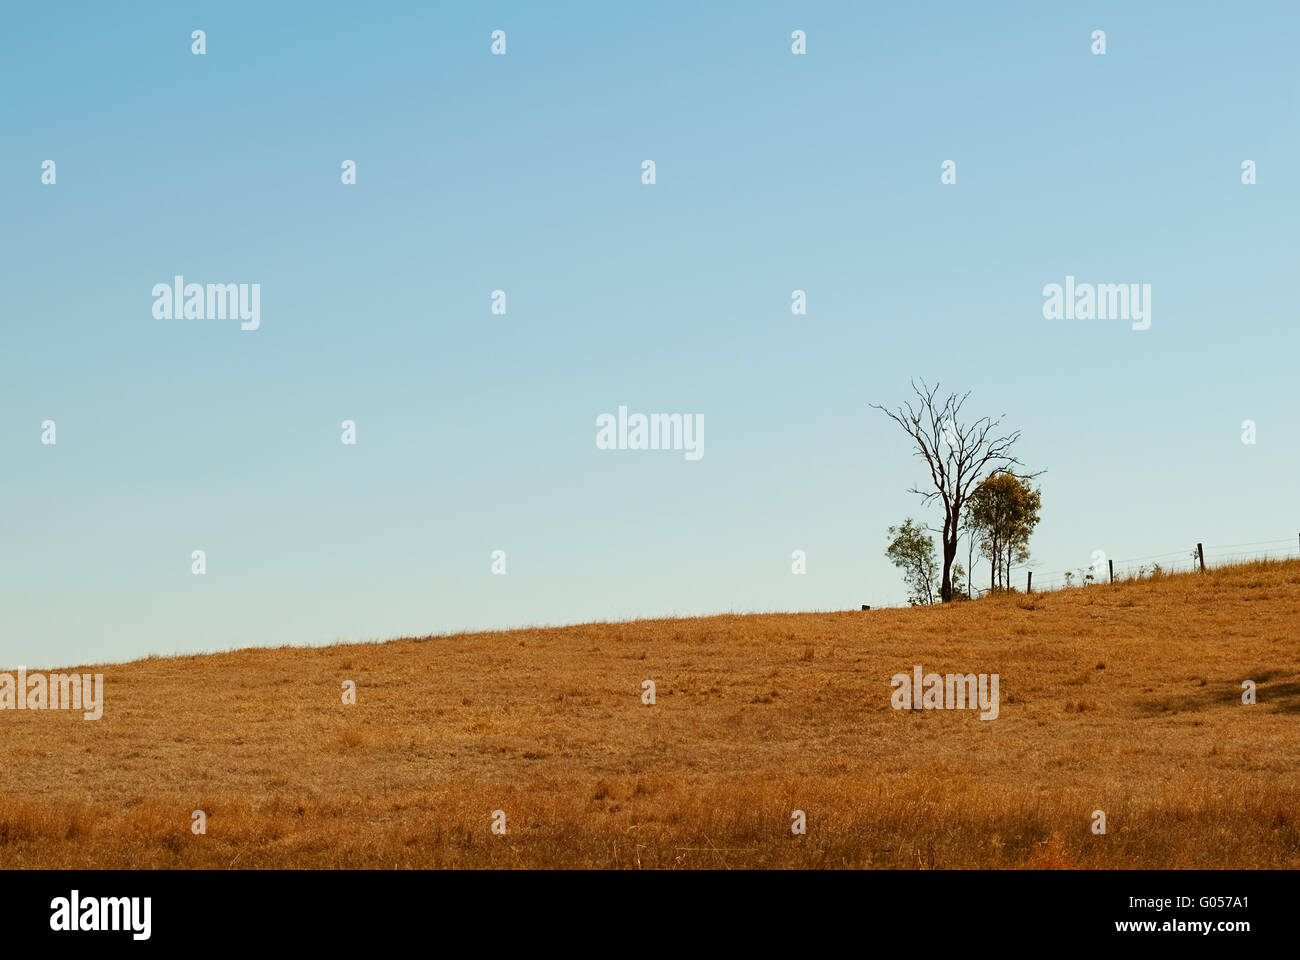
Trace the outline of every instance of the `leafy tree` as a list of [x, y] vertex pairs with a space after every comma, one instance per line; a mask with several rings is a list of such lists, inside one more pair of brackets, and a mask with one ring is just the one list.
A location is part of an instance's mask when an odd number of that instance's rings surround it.
[[[969, 574], [959, 561], [954, 564], [952, 572], [952, 591], [954, 600], [967, 600], [971, 598]], [[964, 579], [966, 583], [962, 584]]]
[[961, 520], [961, 532], [965, 535], [968, 548], [968, 562], [963, 570], [958, 562], [954, 568], [954, 578], [955, 584], [964, 576], [966, 580], [965, 589], [965, 598], [969, 599], [975, 596], [972, 581], [972, 575], [975, 562], [975, 548], [980, 538], [981, 533], [972, 521], [969, 508]]
[[1009, 588], [1011, 584], [1010, 570], [1013, 563], [1026, 561], [1029, 556], [1028, 541], [1040, 517], [1041, 491], [1035, 489], [1027, 478], [1005, 469], [988, 475], [977, 485], [968, 502], [968, 525], [974, 537], [978, 537], [981, 551], [991, 562], [990, 589]]
[[910, 590], [909, 602], [916, 604], [931, 604], [935, 602], [935, 583], [938, 571], [934, 543], [928, 532], [912, 519], [908, 517], [901, 525], [888, 527], [889, 544], [885, 553], [897, 568], [903, 571], [904, 579]]

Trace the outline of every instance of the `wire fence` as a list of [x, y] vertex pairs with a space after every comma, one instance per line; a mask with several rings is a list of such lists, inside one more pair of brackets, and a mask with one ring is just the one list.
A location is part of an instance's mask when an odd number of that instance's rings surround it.
[[[1035, 592], [1146, 577], [1156, 573], [1189, 572], [1257, 560], [1300, 560], [1300, 536], [1291, 538], [1241, 543], [1213, 545], [1194, 543], [1183, 549], [1156, 554], [1129, 558], [1110, 558], [1102, 551], [1096, 551], [1088, 562], [1066, 573], [1054, 574], [1052, 568], [1036, 562], [1012, 569], [1012, 586], [1017, 590], [1031, 589]], [[989, 587], [976, 588], [974, 593], [981, 597], [989, 592]]]

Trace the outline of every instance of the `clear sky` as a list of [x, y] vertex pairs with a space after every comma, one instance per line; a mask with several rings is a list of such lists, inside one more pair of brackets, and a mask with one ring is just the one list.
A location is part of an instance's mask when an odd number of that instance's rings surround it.
[[[907, 590], [884, 556], [885, 528], [909, 515], [939, 521], [905, 490], [923, 476], [902, 432], [868, 404], [906, 400], [913, 375], [971, 393], [969, 413], [1006, 414], [1028, 467], [1047, 470], [1032, 568], [1045, 580], [1090, 563], [1094, 549], [1120, 558], [1297, 537], [1300, 149], [1300, 6], [1288, 3], [1028, 3], [278, 4], [10, 4], [0, 26], [0, 303], [0, 663], [34, 668], [171, 653], [671, 614], [844, 608], [904, 602]], [[1125, 320], [1044, 320], [1042, 287], [1066, 279], [1151, 285], [1151, 329], [1135, 332]], [[155, 320], [151, 289], [178, 274], [198, 283], [261, 283], [261, 329], [226, 320]], [[705, 453], [597, 450], [595, 419], [618, 409], [703, 415]], [[807, 575], [791, 574], [791, 551], [806, 551]], [[794, 289], [807, 291], [807, 315], [791, 314]], [[357, 444], [341, 444], [342, 420], [356, 421]], [[490, 572], [492, 550], [506, 551], [506, 575]], [[206, 30], [206, 54], [191, 54], [193, 29]], [[793, 30], [806, 31], [807, 55], [791, 53]], [[504, 317], [489, 310], [495, 289], [508, 294]], [[342, 161], [356, 161], [357, 184], [341, 183]], [[1242, 420], [1257, 422], [1257, 443], [1242, 444]], [[1256, 162], [1257, 184], [1242, 185], [1242, 161]], [[490, 53], [495, 29], [507, 33], [506, 55]], [[44, 420], [56, 421], [57, 444], [41, 444]], [[207, 574], [190, 572], [196, 549], [207, 551]], [[1106, 54], [1090, 52], [1095, 29], [1106, 31]], [[642, 161], [656, 162], [656, 184], [642, 184]], [[56, 161], [56, 184], [42, 184], [43, 161]], [[940, 183], [945, 160], [956, 162], [957, 183]]]

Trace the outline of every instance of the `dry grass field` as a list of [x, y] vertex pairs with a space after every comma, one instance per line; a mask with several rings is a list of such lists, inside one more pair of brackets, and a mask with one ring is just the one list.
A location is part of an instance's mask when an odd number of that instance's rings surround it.
[[[0, 867], [148, 868], [389, 867], [408, 868], [899, 868], [1300, 867], [1300, 562], [1285, 562], [929, 608], [649, 621], [404, 639], [381, 644], [251, 650], [104, 666], [106, 706], [101, 721], [59, 711], [0, 713]], [[890, 677], [917, 664], [927, 671], [1000, 674], [1000, 717], [984, 722], [973, 712], [892, 710]], [[1241, 681], [1258, 682], [1258, 704], [1241, 704]], [[791, 834], [794, 809], [807, 812], [807, 835]], [[191, 811], [206, 811], [207, 834], [191, 833]], [[341, 703], [341, 683], [357, 682], [357, 705]], [[1095, 808], [1106, 811], [1107, 835], [1090, 831]], [[494, 810], [506, 812], [506, 835], [489, 832]], [[645, 678], [657, 683], [657, 703], [640, 701]]]

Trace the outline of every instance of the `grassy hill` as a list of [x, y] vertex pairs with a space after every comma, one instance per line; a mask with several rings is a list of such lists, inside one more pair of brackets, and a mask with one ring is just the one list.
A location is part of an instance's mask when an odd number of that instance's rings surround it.
[[[105, 666], [104, 716], [95, 723], [65, 712], [0, 711], [0, 867], [129, 867], [1300, 867], [1300, 562], [1286, 562], [910, 610], [661, 620], [401, 639], [381, 644], [248, 650]], [[890, 677], [918, 665], [935, 672], [1000, 674], [1000, 716], [987, 722], [970, 710], [893, 710]], [[1258, 683], [1258, 704], [1241, 704], [1243, 680]], [[795, 809], [806, 811], [807, 835], [790, 833]], [[206, 812], [207, 834], [191, 833], [191, 812]], [[1107, 834], [1092, 834], [1092, 811], [1105, 811]], [[356, 705], [340, 702], [345, 680], [356, 681]], [[658, 685], [655, 705], [640, 700], [646, 678]], [[506, 813], [506, 835], [489, 831], [496, 810]]]

